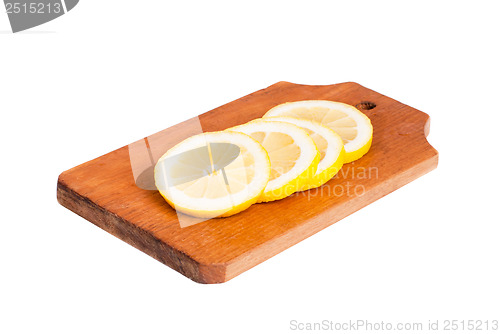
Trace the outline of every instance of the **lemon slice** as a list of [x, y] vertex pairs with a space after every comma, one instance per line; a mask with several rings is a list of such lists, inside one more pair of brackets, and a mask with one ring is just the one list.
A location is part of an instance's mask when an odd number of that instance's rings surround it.
[[281, 104], [269, 110], [263, 117], [283, 116], [287, 116], [306, 119], [316, 121], [328, 127], [337, 133], [343, 140], [346, 154], [345, 159], [345, 163], [351, 162], [360, 158], [367, 153], [371, 145], [373, 133], [373, 128], [369, 118], [353, 106], [344, 103], [321, 100], [306, 100], [304, 101], [291, 102]]
[[285, 122], [293, 124], [298, 126], [305, 130], [314, 141], [320, 154], [320, 160], [316, 172], [308, 182], [301, 190], [306, 190], [318, 187], [322, 185], [335, 176], [343, 165], [345, 157], [345, 152], [342, 138], [336, 133], [329, 128], [317, 122], [304, 119], [300, 119], [292, 117], [269, 117], [268, 120]]
[[231, 128], [230, 130], [242, 132], [249, 135], [260, 143], [267, 152], [271, 163], [271, 172], [270, 179], [258, 202], [267, 202], [281, 199], [303, 188], [315, 174], [318, 164], [320, 158], [320, 154], [314, 142], [304, 129], [292, 124], [283, 122], [268, 120], [258, 119], [245, 124]]
[[175, 210], [195, 217], [206, 218], [225, 217], [233, 215], [244, 210], [257, 201], [263, 192], [270, 177], [270, 161], [266, 151], [257, 141], [242, 133], [229, 131], [198, 134], [181, 142], [166, 152], [157, 162], [154, 173], [156, 186], [162, 196]]

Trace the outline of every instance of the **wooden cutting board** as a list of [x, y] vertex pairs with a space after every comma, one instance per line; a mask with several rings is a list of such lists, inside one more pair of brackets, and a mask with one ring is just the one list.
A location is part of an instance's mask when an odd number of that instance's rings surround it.
[[[413, 180], [435, 168], [438, 162], [438, 152], [425, 140], [429, 130], [429, 115], [352, 82], [322, 86], [299, 85], [286, 82], [280, 82], [258, 91], [155, 134], [64, 172], [58, 177], [57, 198], [62, 205], [105, 230], [193, 280], [202, 283], [218, 283], [225, 282]], [[192, 225], [182, 223], [176, 213], [163, 199], [157, 191], [142, 189], [135, 184], [139, 174], [158, 159], [168, 149], [185, 138], [203, 131], [219, 131], [260, 117], [270, 108], [280, 103], [307, 99], [322, 99], [342, 102], [356, 106], [371, 119], [374, 129], [373, 143], [370, 151], [359, 160], [345, 165], [337, 176], [321, 188], [296, 194], [279, 201], [254, 205], [240, 214], [227, 218], [213, 219]]]

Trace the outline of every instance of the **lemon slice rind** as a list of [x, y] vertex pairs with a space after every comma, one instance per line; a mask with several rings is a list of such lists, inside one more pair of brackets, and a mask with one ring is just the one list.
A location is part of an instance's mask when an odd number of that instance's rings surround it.
[[[226, 131], [204, 133], [190, 137], [168, 150], [157, 162], [154, 173], [155, 183], [161, 195], [175, 210], [195, 217], [204, 218], [226, 217], [233, 215], [246, 209], [257, 201], [263, 193], [269, 179], [270, 171], [270, 162], [267, 153], [261, 145], [249, 136], [239, 132]], [[173, 186], [169, 178], [175, 171], [173, 167], [165, 171], [165, 164], [161, 164], [162, 160], [206, 145], [212, 142], [236, 144], [240, 147], [241, 153], [236, 159], [223, 168], [225, 173], [220, 170], [184, 184]], [[178, 165], [177, 169], [197, 168], [196, 163], [189, 165]], [[248, 172], [244, 171], [248, 167]]]
[[[373, 133], [373, 129], [370, 119], [360, 111], [354, 107], [345, 103], [322, 100], [303, 100], [305, 101], [289, 102], [278, 105], [270, 109], [263, 117], [287, 116], [299, 118], [303, 118], [316, 121], [330, 128], [341, 136], [344, 140], [345, 156], [345, 163], [351, 162], [358, 159], [368, 152], [371, 146]], [[356, 136], [353, 138], [349, 137]]]
[[[258, 202], [268, 202], [284, 198], [295, 192], [303, 189], [309, 182], [316, 172], [319, 163], [320, 155], [314, 142], [310, 137], [305, 130], [293, 124], [270, 120], [258, 119], [248, 123], [238, 126], [229, 129], [232, 131], [239, 131], [258, 139], [266, 150], [270, 150], [270, 145], [274, 146], [277, 143], [266, 143], [265, 137], [272, 133], [280, 133], [291, 137], [294, 145], [297, 145], [300, 151], [299, 157], [295, 160], [292, 168], [279, 176], [269, 181], [265, 189]], [[273, 166], [273, 151], [268, 151], [271, 163], [271, 169], [276, 168], [276, 165]], [[258, 138], [260, 133], [265, 133], [263, 138]], [[280, 148], [273, 147], [274, 149], [279, 150]]]
[[336, 175], [343, 165], [345, 157], [345, 152], [342, 139], [339, 135], [329, 128], [317, 122], [309, 120], [283, 116], [282, 117], [276, 116], [278, 117], [269, 117], [265, 120], [286, 122], [296, 125], [302, 128], [308, 133], [315, 143], [322, 156], [320, 160], [315, 174], [304, 186], [301, 190], [306, 190], [318, 187], [324, 184]]

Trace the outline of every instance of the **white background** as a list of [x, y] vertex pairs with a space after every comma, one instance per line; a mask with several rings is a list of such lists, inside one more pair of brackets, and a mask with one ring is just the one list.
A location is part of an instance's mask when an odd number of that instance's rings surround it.
[[[0, 89], [1, 135], [0, 333], [290, 333], [291, 319], [303, 322], [365, 320], [381, 322], [444, 320], [500, 320], [498, 152], [500, 121], [499, 9], [496, 1], [224, 1], [177, 1], [83, 0], [65, 16], [24, 33], [10, 34], [7, 15], [0, 12]], [[430, 114], [432, 120], [429, 141], [440, 153], [439, 168], [225, 284], [200, 286], [60, 206], [56, 200], [56, 179], [62, 171], [281, 80], [305, 84], [331, 84], [352, 80]]]

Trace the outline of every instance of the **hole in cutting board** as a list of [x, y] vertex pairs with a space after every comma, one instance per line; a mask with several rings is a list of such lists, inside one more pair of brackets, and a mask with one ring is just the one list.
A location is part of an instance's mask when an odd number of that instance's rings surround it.
[[355, 107], [360, 110], [369, 110], [374, 109], [377, 105], [373, 102], [367, 101], [363, 101], [359, 103], [355, 105]]

